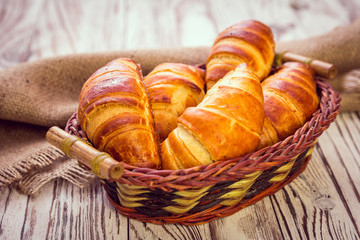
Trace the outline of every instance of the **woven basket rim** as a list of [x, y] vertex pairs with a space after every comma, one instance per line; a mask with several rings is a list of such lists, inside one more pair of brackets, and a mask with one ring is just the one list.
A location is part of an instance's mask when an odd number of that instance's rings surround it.
[[[119, 183], [142, 186], [153, 189], [160, 188], [165, 191], [170, 191], [175, 185], [179, 190], [185, 189], [208, 186], [221, 181], [235, 180], [257, 171], [264, 171], [273, 167], [279, 166], [289, 161], [294, 157], [300, 154], [313, 144], [317, 139], [330, 125], [335, 119], [339, 111], [340, 103], [341, 99], [339, 93], [334, 90], [330, 83], [323, 78], [315, 76], [319, 99], [319, 106], [318, 111], [314, 112], [310, 120], [308, 121], [292, 135], [281, 141], [273, 145], [248, 154], [244, 156], [217, 162], [207, 165], [198, 166], [190, 168], [177, 170], [160, 170], [145, 168], [139, 168], [122, 162], [120, 163], [124, 168], [124, 172], [122, 176], [118, 181]], [[79, 133], [80, 128], [77, 118], [76, 111], [67, 122], [65, 130], [75, 135], [82, 136]]]

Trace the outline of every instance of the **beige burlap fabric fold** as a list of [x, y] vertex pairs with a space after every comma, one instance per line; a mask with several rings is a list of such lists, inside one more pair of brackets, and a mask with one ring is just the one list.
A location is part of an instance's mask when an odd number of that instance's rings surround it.
[[[49, 127], [56, 125], [64, 128], [67, 120], [76, 109], [78, 104], [78, 95], [84, 82], [94, 71], [110, 61], [118, 57], [127, 57], [133, 59], [140, 64], [145, 75], [156, 65], [163, 62], [180, 62], [192, 64], [205, 63], [210, 47], [140, 50], [117, 51], [88, 54], [78, 54], [61, 56], [24, 63], [11, 68], [5, 69], [0, 72], [0, 186], [13, 185], [26, 194], [33, 194], [45, 183], [54, 178], [62, 177], [79, 186], [85, 186], [95, 178], [92, 174], [78, 167], [76, 161], [67, 158], [58, 150], [50, 146], [45, 139], [45, 134]], [[333, 63], [338, 67], [340, 73], [356, 68], [360, 68], [360, 19], [350, 25], [337, 29], [322, 36], [290, 43], [278, 43], [277, 51], [290, 51]], [[359, 98], [354, 100], [346, 106], [346, 110], [359, 110]], [[334, 81], [335, 86], [341, 85]]]

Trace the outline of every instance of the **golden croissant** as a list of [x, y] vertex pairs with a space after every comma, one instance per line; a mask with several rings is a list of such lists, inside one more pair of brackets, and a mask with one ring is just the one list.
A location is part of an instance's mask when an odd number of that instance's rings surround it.
[[198, 106], [187, 108], [183, 114], [179, 117], [177, 128], [170, 133], [168, 138], [161, 145], [162, 169], [180, 169], [209, 164], [215, 161], [220, 161], [244, 155], [255, 150], [259, 143], [263, 126], [264, 116], [263, 94], [259, 79], [258, 77], [247, 64], [241, 64], [234, 70], [230, 72], [222, 79], [215, 84], [206, 94], [204, 99]]
[[275, 44], [272, 32], [270, 28], [259, 21], [253, 20], [247, 20], [233, 25], [227, 28], [218, 35], [211, 48], [206, 65], [206, 83], [207, 89], [209, 89], [228, 72], [234, 69], [241, 63], [248, 63], [262, 81], [270, 72], [275, 53]]
[[261, 142], [258, 148], [260, 148], [271, 145], [291, 135], [299, 128], [304, 125], [306, 121], [310, 119], [311, 115], [318, 109], [319, 101], [316, 89], [316, 84], [314, 78], [314, 72], [309, 66], [299, 62], [287, 62], [280, 67], [275, 74], [272, 75], [265, 79], [262, 83], [264, 98], [265, 117], [263, 133], [261, 137]]
[[115, 159], [138, 167], [159, 168], [160, 164], [158, 141], [154, 128], [154, 122], [146, 89], [142, 79], [142, 74], [140, 68], [134, 61], [129, 59], [119, 58], [109, 63], [95, 72], [84, 84], [79, 97], [78, 117], [81, 127], [85, 131], [90, 142], [99, 150], [107, 152]]
[[168, 135], [177, 125], [177, 118], [184, 112], [186, 108], [198, 105], [202, 100], [205, 94], [204, 86], [205, 88], [204, 78], [205, 72], [204, 70], [194, 66], [178, 63], [164, 63], [157, 66], [145, 77], [144, 82], [148, 90], [150, 102], [154, 116], [155, 124], [155, 128], [159, 135], [160, 141], [161, 142], [166, 139]]

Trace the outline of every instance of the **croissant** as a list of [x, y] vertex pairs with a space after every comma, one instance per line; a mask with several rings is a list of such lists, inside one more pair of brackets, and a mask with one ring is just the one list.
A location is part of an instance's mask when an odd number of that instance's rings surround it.
[[234, 70], [230, 72], [214, 85], [206, 94], [203, 100], [197, 107], [188, 107], [178, 119], [178, 126], [171, 132], [166, 140], [161, 143], [162, 169], [181, 169], [201, 165], [209, 164], [215, 161], [219, 161], [240, 156], [255, 150], [259, 143], [262, 130], [264, 117], [263, 94], [259, 79], [257, 76], [247, 64], [241, 64]]
[[319, 103], [318, 96], [316, 90], [316, 84], [314, 78], [314, 72], [309, 66], [299, 62], [287, 62], [280, 67], [275, 74], [271, 75], [262, 82], [264, 97], [265, 118], [264, 123], [264, 129], [258, 149], [271, 145], [291, 135], [300, 127], [304, 125], [306, 121], [310, 119], [311, 115], [317, 110]]
[[78, 118], [80, 125], [85, 131], [89, 140], [97, 149], [107, 152], [115, 159], [139, 167], [158, 168], [160, 164], [158, 141], [154, 128], [154, 122], [145, 86], [142, 80], [142, 73], [139, 66], [132, 60], [128, 59], [120, 58], [109, 63], [95, 72], [84, 84], [79, 97]]
[[153, 111], [155, 123], [155, 128], [159, 135], [160, 141], [161, 142], [166, 139], [169, 133], [176, 128], [177, 118], [183, 113], [186, 108], [198, 105], [204, 97], [205, 93], [204, 87], [205, 87], [204, 79], [205, 71], [194, 66], [178, 63], [164, 63], [157, 66], [145, 77], [144, 82], [148, 90], [150, 103]]
[[275, 44], [272, 32], [270, 28], [259, 21], [253, 20], [248, 20], [232, 25], [220, 33], [217, 37], [210, 51], [206, 65], [206, 78], [205, 78], [207, 89], [209, 89], [228, 72], [236, 68], [241, 63], [248, 63], [253, 68], [255, 72], [261, 80], [268, 76], [272, 65], [275, 53]]

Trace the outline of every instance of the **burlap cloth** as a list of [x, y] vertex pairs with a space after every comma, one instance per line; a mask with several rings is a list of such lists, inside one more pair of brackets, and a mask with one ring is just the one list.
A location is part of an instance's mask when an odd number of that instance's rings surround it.
[[[78, 54], [61, 56], [24, 63], [11, 68], [0, 71], [0, 186], [12, 186], [27, 194], [33, 194], [44, 184], [52, 179], [60, 177], [66, 179], [79, 186], [86, 186], [95, 178], [92, 174], [80, 168], [75, 160], [66, 158], [60, 151], [50, 146], [45, 139], [45, 134], [49, 127], [56, 125], [64, 128], [69, 117], [76, 111], [78, 104], [78, 95], [84, 82], [94, 71], [113, 59], [120, 57], [126, 57], [131, 58], [140, 63], [145, 76], [155, 65], [164, 62], [180, 62], [192, 64], [205, 62], [210, 48], [210, 46], [191, 48], [140, 50], [116, 51], [88, 54]], [[347, 26], [338, 28], [324, 35], [302, 40], [277, 44], [277, 52], [289, 51], [325, 61], [335, 64], [338, 69], [339, 75], [360, 67], [360, 19]], [[360, 92], [350, 93], [344, 89], [341, 77], [331, 82], [341, 93], [343, 98], [342, 111], [360, 111]]]

